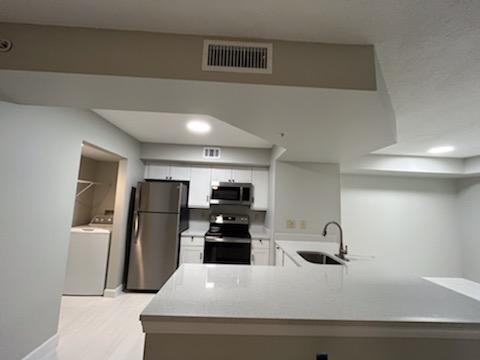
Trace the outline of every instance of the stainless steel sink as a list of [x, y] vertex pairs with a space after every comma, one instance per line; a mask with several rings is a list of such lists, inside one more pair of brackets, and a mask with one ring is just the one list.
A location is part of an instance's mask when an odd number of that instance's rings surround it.
[[312, 263], [324, 265], [343, 265], [341, 262], [328, 255], [321, 252], [311, 251], [298, 251], [297, 253], [304, 259], [309, 262]]

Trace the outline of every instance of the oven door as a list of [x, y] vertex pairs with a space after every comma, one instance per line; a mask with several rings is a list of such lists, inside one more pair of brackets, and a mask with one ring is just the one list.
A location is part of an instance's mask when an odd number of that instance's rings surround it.
[[204, 254], [204, 263], [229, 264], [239, 264], [250, 265], [251, 253], [251, 240], [247, 238], [233, 238], [223, 237], [225, 238], [207, 236], [205, 237]]

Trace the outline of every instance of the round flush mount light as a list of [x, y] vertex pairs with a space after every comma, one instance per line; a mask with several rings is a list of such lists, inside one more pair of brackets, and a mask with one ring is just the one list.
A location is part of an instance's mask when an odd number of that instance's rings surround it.
[[428, 153], [433, 154], [443, 154], [451, 152], [455, 150], [456, 149], [452, 146], [448, 145], [446, 146], [442, 146], [434, 147], [428, 150]]
[[187, 129], [192, 132], [199, 134], [205, 134], [209, 132], [210, 132], [211, 128], [210, 124], [204, 121], [200, 120], [192, 120], [187, 123]]

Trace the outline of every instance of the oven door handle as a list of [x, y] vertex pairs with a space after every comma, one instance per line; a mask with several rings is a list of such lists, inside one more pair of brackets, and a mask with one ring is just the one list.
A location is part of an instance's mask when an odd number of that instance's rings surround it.
[[206, 236], [205, 238], [205, 242], [212, 242], [231, 243], [240, 243], [247, 244], [251, 243], [251, 239], [247, 238], [242, 238], [224, 237], [220, 237]]

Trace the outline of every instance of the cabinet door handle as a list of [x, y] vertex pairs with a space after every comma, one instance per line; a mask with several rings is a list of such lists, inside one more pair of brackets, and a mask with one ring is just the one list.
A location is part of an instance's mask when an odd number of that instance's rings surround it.
[[200, 260], [202, 260], [203, 256], [203, 255], [202, 251], [199, 255]]
[[254, 254], [251, 254], [251, 261], [253, 265], [255, 263], [255, 259]]

